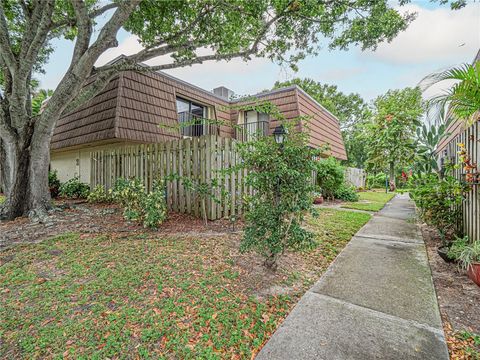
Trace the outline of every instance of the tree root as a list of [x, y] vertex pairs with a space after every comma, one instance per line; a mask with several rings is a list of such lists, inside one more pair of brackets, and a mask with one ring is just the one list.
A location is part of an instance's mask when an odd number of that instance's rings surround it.
[[48, 222], [50, 218], [48, 212], [46, 208], [41, 207], [29, 211], [28, 213], [28, 217], [32, 223], [37, 223], [44, 224]]

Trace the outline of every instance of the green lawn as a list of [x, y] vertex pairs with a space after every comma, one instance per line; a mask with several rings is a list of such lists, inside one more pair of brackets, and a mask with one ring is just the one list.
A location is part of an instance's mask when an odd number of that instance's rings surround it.
[[387, 202], [393, 198], [395, 194], [393, 193], [387, 193], [380, 191], [369, 191], [365, 192], [359, 192], [359, 201], [355, 202], [347, 203], [341, 206], [343, 208], [356, 209], [358, 210], [371, 211], [375, 212], [381, 210]]
[[59, 358], [63, 357], [100, 359], [109, 358], [209, 358], [251, 358], [275, 330], [301, 293], [316, 280], [359, 228], [370, 218], [369, 214], [348, 212], [330, 209], [321, 209], [319, 218], [309, 220], [309, 224], [316, 233], [317, 246], [309, 252], [290, 253], [288, 266], [279, 267], [279, 275], [273, 278], [265, 277], [268, 286], [300, 283], [299, 294], [288, 296], [255, 297], [249, 287], [263, 272], [241, 264], [254, 255], [240, 255], [232, 235], [202, 238], [149, 235], [125, 238], [110, 236], [91, 237], [85, 234], [67, 234], [40, 243], [16, 247], [0, 254], [0, 307], [0, 358]]

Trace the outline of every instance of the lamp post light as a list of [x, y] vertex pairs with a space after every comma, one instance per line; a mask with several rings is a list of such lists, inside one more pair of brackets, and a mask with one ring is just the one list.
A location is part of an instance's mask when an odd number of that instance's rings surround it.
[[[279, 125], [274, 129], [273, 134], [276, 143], [279, 145], [280, 153], [283, 154], [283, 144], [285, 139], [286, 131], [283, 125]], [[276, 190], [276, 200], [277, 206], [280, 202], [281, 192], [281, 179], [279, 178], [277, 179]]]
[[287, 133], [283, 125], [279, 125], [274, 129], [273, 133], [276, 143], [280, 145], [281, 149], [282, 148], [286, 133]]

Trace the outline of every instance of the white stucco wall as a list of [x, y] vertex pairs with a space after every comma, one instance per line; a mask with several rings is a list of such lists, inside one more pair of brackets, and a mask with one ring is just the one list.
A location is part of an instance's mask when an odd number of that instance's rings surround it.
[[89, 184], [90, 180], [91, 165], [90, 162], [90, 152], [94, 151], [118, 148], [128, 145], [132, 145], [135, 143], [116, 143], [114, 144], [109, 144], [96, 146], [92, 146], [68, 151], [56, 151], [51, 153], [51, 158], [50, 163], [52, 171], [56, 170], [58, 174], [58, 178], [62, 183], [75, 177], [78, 176], [81, 182]]

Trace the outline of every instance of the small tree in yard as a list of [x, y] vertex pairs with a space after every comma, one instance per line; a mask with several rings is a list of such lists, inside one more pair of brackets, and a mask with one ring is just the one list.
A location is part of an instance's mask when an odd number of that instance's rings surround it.
[[368, 140], [367, 141], [369, 168], [382, 171], [383, 169], [388, 168], [391, 187], [395, 188], [395, 174], [397, 169], [413, 161], [415, 144], [415, 135], [417, 127], [421, 125], [420, 119], [424, 111], [421, 92], [418, 88], [406, 88], [401, 90], [390, 90], [384, 95], [378, 97], [374, 103], [374, 112], [373, 121], [367, 125]]
[[[415, 13], [403, 13], [387, 0], [368, 1], [362, 0], [341, 1], [323, 0], [210, 0], [182, 1], [122, 0], [115, 1], [81, 0], [1, 0], [0, 5], [0, 155], [2, 184], [5, 188], [6, 201], [0, 208], [0, 217], [9, 219], [32, 213], [43, 217], [50, 206], [48, 175], [50, 143], [57, 120], [77, 108], [100, 92], [120, 70], [133, 69], [140, 71], [149, 69], [138, 64], [163, 56], [163, 63], [149, 67], [155, 71], [199, 64], [211, 60], [249, 59], [253, 56], [263, 57], [295, 67], [297, 61], [325, 46], [335, 49], [346, 49], [351, 45], [358, 45], [363, 49], [374, 49], [381, 41], [390, 41], [414, 19]], [[32, 79], [39, 74], [54, 49], [50, 42], [56, 38], [66, 38], [75, 42], [68, 61], [69, 66], [40, 115], [32, 107]], [[94, 66], [100, 56], [118, 45], [117, 34], [121, 27], [138, 37], [143, 49], [113, 64]], [[464, 6], [464, 2], [452, 1], [451, 5], [456, 8]], [[106, 16], [106, 21], [97, 21], [100, 16]]]
[[302, 226], [305, 215], [312, 210], [312, 193], [314, 189], [311, 180], [312, 172], [315, 168], [315, 156], [319, 155], [319, 151], [308, 147], [308, 136], [304, 133], [296, 132], [292, 129], [285, 137], [282, 144], [277, 144], [273, 136], [263, 137], [239, 145], [240, 156], [243, 160], [243, 166], [249, 170], [246, 181], [248, 185], [252, 186], [254, 193], [249, 199], [245, 216], [246, 224], [241, 245], [241, 251], [255, 250], [265, 257], [265, 266], [271, 269], [275, 269], [277, 265], [277, 259], [288, 249], [297, 249], [311, 244], [313, 240], [312, 234]]

